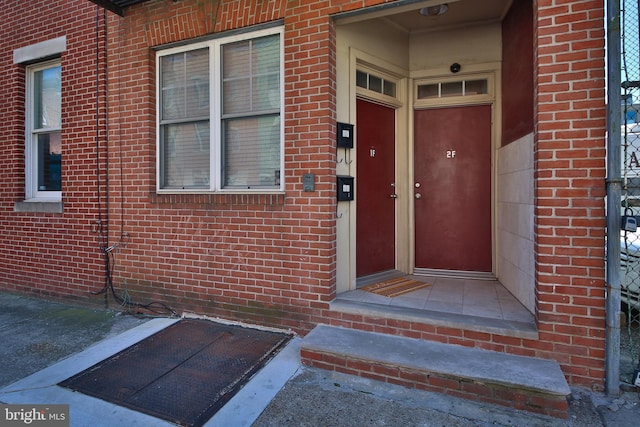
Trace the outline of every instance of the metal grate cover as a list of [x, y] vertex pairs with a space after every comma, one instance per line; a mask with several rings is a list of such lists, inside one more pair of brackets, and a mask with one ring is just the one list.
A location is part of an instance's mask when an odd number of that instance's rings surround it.
[[182, 426], [201, 426], [212, 416], [290, 339], [290, 335], [216, 323], [197, 319], [184, 319], [72, 377], [63, 381], [58, 385], [119, 405], [169, 421]]

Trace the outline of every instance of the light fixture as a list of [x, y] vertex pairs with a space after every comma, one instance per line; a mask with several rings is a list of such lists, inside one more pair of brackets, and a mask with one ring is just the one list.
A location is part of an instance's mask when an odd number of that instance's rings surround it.
[[448, 4], [444, 3], [443, 4], [421, 8], [420, 10], [420, 14], [424, 16], [436, 16], [445, 14], [448, 10]]

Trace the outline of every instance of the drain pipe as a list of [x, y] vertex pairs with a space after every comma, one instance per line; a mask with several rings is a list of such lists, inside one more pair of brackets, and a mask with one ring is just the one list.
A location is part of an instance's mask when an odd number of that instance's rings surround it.
[[607, 73], [607, 139], [606, 222], [607, 251], [606, 262], [606, 283], [607, 287], [606, 308], [606, 329], [605, 388], [607, 396], [620, 396], [620, 316], [621, 296], [620, 267], [620, 233], [622, 185], [621, 176], [621, 152], [620, 148], [621, 134], [620, 90], [621, 86], [621, 44], [620, 17], [620, 0], [607, 0], [606, 18], [607, 22], [607, 55], [606, 59]]

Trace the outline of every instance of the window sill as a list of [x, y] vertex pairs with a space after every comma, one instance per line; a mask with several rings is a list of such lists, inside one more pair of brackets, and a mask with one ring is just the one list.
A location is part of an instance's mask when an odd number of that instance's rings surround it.
[[38, 200], [33, 199], [29, 200], [14, 203], [14, 212], [31, 213], [63, 213], [63, 203], [60, 201], [46, 200]]
[[226, 193], [204, 194], [174, 194], [159, 193], [151, 194], [150, 201], [155, 204], [163, 204], [182, 205], [189, 204], [226, 206], [227, 205], [252, 205], [263, 206], [284, 205], [285, 196], [284, 192], [272, 193]]

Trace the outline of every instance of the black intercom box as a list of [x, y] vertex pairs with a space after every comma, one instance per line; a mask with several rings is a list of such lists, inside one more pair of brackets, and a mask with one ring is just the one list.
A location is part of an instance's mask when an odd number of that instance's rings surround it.
[[337, 176], [337, 201], [350, 201], [354, 200], [354, 178], [350, 176]]

